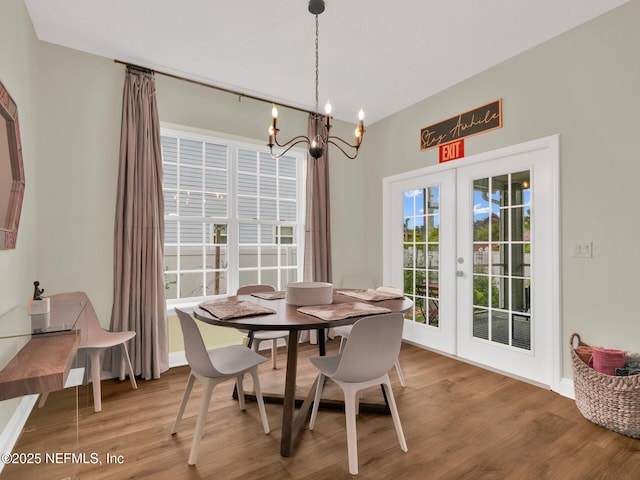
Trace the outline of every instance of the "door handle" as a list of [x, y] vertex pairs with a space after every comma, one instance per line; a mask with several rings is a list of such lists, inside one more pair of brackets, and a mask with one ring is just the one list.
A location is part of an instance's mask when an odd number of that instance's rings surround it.
[[462, 277], [464, 276], [464, 272], [460, 270], [456, 271], [456, 276], [458, 277]]

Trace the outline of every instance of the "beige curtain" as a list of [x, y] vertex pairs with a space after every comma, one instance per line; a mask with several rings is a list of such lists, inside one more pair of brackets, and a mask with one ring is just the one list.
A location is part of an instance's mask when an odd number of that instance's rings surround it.
[[[315, 159], [308, 155], [307, 162], [306, 205], [304, 281], [313, 281], [332, 282], [331, 232], [330, 223], [330, 198], [328, 152], [328, 148], [322, 157]], [[313, 132], [317, 131], [316, 126], [320, 127], [325, 120], [322, 116], [316, 117], [312, 113], [309, 117], [308, 132], [309, 138], [313, 137]]]
[[164, 211], [162, 184], [162, 165], [159, 127], [154, 77], [152, 72], [144, 72], [128, 67], [126, 73], [123, 96], [120, 157], [115, 226], [114, 302], [111, 320], [111, 329], [115, 331], [131, 330], [137, 333], [130, 343], [129, 349], [135, 373], [145, 379], [159, 378], [160, 373], [168, 369], [168, 343], [165, 292], [163, 271]]

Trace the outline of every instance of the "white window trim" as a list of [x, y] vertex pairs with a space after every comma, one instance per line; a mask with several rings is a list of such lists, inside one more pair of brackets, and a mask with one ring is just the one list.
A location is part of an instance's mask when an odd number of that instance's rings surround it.
[[[227, 176], [228, 198], [236, 198], [237, 190], [237, 175], [238, 171], [236, 159], [238, 150], [243, 148], [269, 154], [268, 146], [262, 146], [257, 140], [165, 122], [161, 122], [161, 135], [176, 136], [206, 142], [221, 142], [228, 146], [228, 165]], [[218, 220], [227, 223], [227, 237], [235, 238], [236, 242], [227, 242], [228, 256], [228, 263], [227, 268], [229, 293], [220, 295], [195, 297], [185, 299], [166, 299], [167, 309], [167, 315], [175, 315], [175, 308], [184, 309], [190, 311], [201, 302], [212, 299], [232, 296], [239, 286], [239, 237], [238, 204], [236, 200], [229, 205], [228, 218], [210, 217], [211, 222]], [[302, 281], [305, 251], [305, 227], [306, 197], [304, 193], [306, 189], [306, 150], [294, 148], [288, 152], [293, 156], [299, 157], [301, 168], [297, 169], [296, 183], [303, 188], [296, 188], [296, 198], [298, 222], [281, 222], [282, 225], [296, 227], [298, 252], [297, 273], [298, 278]]]

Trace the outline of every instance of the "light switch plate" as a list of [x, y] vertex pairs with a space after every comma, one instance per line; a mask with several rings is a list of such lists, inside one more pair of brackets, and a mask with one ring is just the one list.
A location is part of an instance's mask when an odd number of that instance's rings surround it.
[[576, 258], [592, 258], [592, 241], [571, 241], [571, 257]]

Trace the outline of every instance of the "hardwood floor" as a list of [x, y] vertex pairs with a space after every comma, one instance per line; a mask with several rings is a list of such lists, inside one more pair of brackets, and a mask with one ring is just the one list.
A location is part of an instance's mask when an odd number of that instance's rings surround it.
[[[404, 343], [400, 359], [408, 386], [402, 389], [393, 370], [390, 374], [409, 449], [408, 453], [401, 452], [390, 415], [360, 414], [357, 424], [360, 479], [640, 479], [640, 441], [598, 427], [582, 417], [573, 401], [553, 393]], [[220, 385], [214, 393], [196, 467], [188, 467], [187, 462], [201, 389], [197, 382], [177, 436], [170, 434], [188, 374], [188, 366], [167, 371], [160, 380], [138, 381], [139, 390], [131, 390], [129, 382], [103, 381], [103, 411], [93, 413], [90, 388], [78, 387], [78, 419], [76, 428], [76, 388], [50, 394], [46, 407], [33, 411], [14, 453], [41, 453], [40, 465], [5, 465], [0, 480], [81, 478], [86, 479], [338, 479], [349, 478], [343, 412], [320, 410], [315, 431], [303, 431], [293, 455], [286, 459], [279, 455], [281, 407], [272, 403], [266, 406], [272, 433], [264, 436], [256, 403], [249, 403], [243, 413], [231, 397], [232, 383]], [[259, 367], [264, 391], [278, 391], [284, 383], [284, 349], [280, 348], [279, 370], [272, 370], [268, 361]], [[317, 353], [313, 346], [301, 345], [298, 384], [303, 395], [316, 375], [306, 357]], [[85, 454], [85, 464], [78, 464], [68, 457], [51, 455], [56, 452]], [[379, 388], [366, 391], [363, 401], [382, 401]], [[328, 341], [327, 352], [337, 351], [339, 341]]]

